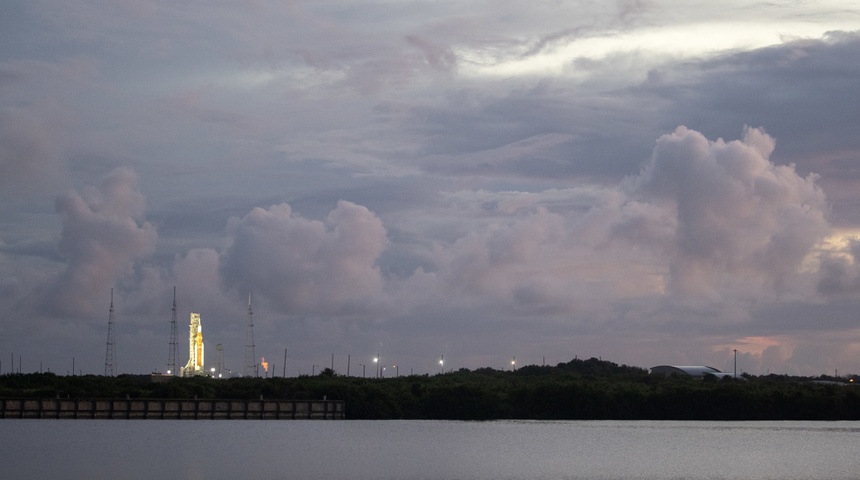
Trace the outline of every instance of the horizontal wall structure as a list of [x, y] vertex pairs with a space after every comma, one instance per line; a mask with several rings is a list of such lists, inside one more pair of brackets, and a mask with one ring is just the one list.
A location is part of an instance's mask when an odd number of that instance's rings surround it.
[[222, 400], [200, 399], [38, 399], [0, 398], [0, 418], [13, 419], [173, 419], [191, 420], [202, 419], [248, 420], [257, 419], [264, 420], [317, 419], [321, 420], [344, 419], [344, 402], [339, 400]]

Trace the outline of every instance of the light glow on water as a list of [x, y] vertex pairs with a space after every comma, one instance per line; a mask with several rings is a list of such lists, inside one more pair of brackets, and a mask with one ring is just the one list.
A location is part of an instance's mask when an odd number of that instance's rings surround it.
[[855, 450], [860, 441], [860, 422], [784, 422], [522, 421], [469, 422], [439, 421], [292, 421], [4, 420], [0, 432], [0, 460], [4, 478], [25, 479], [63, 478], [68, 479], [251, 479], [362, 480], [379, 479], [492, 480], [561, 479], [819, 479], [858, 478], [860, 462]]

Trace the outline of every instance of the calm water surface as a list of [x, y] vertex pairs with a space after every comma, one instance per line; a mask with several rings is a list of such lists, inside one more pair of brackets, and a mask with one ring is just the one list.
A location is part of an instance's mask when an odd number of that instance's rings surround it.
[[486, 480], [495, 479], [839, 479], [860, 478], [860, 422], [715, 422], [513, 421], [473, 422], [425, 421], [266, 421], [0, 420], [0, 479], [324, 479], [328, 480], [391, 479]]

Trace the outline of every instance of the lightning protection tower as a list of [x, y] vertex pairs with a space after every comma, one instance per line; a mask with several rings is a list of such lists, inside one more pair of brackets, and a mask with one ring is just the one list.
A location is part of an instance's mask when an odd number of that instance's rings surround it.
[[176, 362], [177, 364], [177, 352], [176, 352], [178, 341], [177, 322], [176, 288], [174, 285], [173, 294], [172, 315], [169, 348], [169, 354], [167, 366], [167, 373], [170, 375], [177, 375]]
[[257, 367], [255, 350], [253, 328], [253, 315], [251, 303], [251, 295], [249, 291], [248, 302], [248, 324], [246, 334], [246, 342], [244, 368], [244, 377], [252, 377], [257, 376]]
[[106, 349], [105, 369], [104, 376], [114, 376], [116, 367], [116, 350], [114, 328], [114, 320], [113, 289], [111, 289], [111, 298], [109, 312], [108, 327], [108, 331]]
[[221, 343], [216, 344], [217, 358], [217, 370], [215, 374], [215, 378], [222, 378], [223, 374], [224, 367], [223, 356], [223, 347]]

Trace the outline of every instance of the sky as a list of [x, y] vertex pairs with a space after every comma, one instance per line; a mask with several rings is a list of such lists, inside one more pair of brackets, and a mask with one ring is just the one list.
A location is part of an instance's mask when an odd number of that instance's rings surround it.
[[216, 366], [216, 345], [221, 344], [224, 369], [244, 373], [251, 298], [255, 359], [269, 363], [269, 375], [307, 375], [331, 366], [342, 375], [389, 375], [560, 363], [592, 357], [645, 368], [660, 364], [705, 365], [737, 373], [809, 375], [860, 373], [860, 33], [860, 7], [853, 1], [698, 2], [674, 0], [560, 1], [388, 0], [313, 1], [9, 0], [0, 5], [0, 371], [104, 374], [109, 320], [113, 321], [116, 373], [165, 372], [168, 364], [174, 288], [178, 321], [178, 367], [188, 361], [188, 314], [201, 314], [207, 368]]

